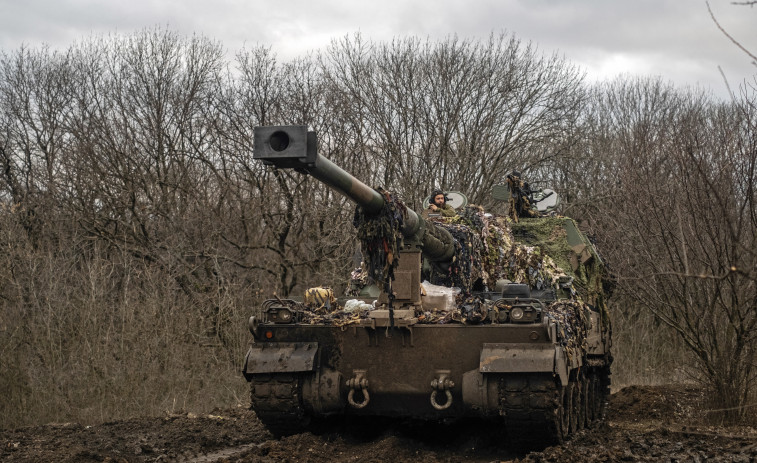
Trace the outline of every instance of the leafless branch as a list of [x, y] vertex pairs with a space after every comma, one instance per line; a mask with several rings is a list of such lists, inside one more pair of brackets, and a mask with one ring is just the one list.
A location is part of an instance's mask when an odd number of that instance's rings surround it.
[[[710, 15], [713, 21], [723, 34], [734, 44], [740, 49], [744, 52], [753, 60], [752, 63], [753, 65], [757, 66], [757, 56], [756, 56], [743, 46], [726, 31], [720, 24], [715, 17], [712, 11], [708, 0], [706, 4]], [[745, 2], [745, 4], [749, 4], [753, 5], [753, 2]]]

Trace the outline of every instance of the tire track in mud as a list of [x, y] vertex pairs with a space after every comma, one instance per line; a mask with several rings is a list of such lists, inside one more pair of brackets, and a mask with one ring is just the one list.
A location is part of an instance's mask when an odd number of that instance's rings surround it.
[[532, 462], [635, 461], [687, 461], [744, 462], [757, 461], [757, 429], [749, 426], [720, 427], [703, 425], [700, 420], [704, 393], [694, 388], [678, 386], [640, 387], [632, 386], [611, 395], [608, 421], [597, 430], [582, 431], [565, 444], [526, 454], [511, 449], [502, 429], [470, 422], [460, 422], [449, 425], [407, 423], [403, 424], [374, 420], [359, 424], [336, 420], [312, 431], [274, 440], [253, 413], [243, 408], [216, 411], [210, 415], [185, 414], [124, 420], [89, 426], [74, 424], [47, 425], [0, 431], [0, 462], [69, 462], [92, 461], [128, 462], [261, 463], [285, 461], [294, 462], [392, 462], [401, 461], [436, 462], [440, 461], [486, 463], [494, 461]]
[[247, 444], [236, 447], [232, 447], [220, 450], [207, 454], [186, 460], [186, 463], [213, 463], [226, 460], [232, 458], [239, 457], [250, 452], [251, 450], [262, 447], [265, 443], [250, 443], [252, 444]]

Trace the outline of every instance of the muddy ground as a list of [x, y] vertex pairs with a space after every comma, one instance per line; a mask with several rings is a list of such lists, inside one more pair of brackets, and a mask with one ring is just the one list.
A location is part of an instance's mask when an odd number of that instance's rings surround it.
[[657, 387], [632, 386], [621, 390], [611, 396], [607, 422], [598, 429], [581, 432], [564, 445], [529, 452], [512, 448], [502, 434], [490, 426], [464, 422], [448, 425], [388, 422], [326, 422], [314, 431], [276, 440], [272, 438], [251, 412], [241, 408], [218, 411], [209, 415], [188, 414], [141, 418], [89, 426], [67, 423], [0, 431], [0, 460], [12, 462], [272, 462], [487, 462], [502, 461], [525, 462], [584, 462], [589, 461], [752, 462], [757, 461], [757, 429], [748, 426], [720, 427], [703, 424], [704, 394], [695, 388], [677, 386]]

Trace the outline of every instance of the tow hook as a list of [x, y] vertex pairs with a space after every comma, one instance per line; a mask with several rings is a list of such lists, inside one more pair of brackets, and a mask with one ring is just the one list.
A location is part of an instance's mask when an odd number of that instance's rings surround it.
[[[431, 404], [435, 409], [440, 411], [448, 408], [452, 405], [453, 399], [450, 389], [454, 387], [454, 382], [449, 377], [451, 370], [437, 370], [436, 373], [438, 377], [431, 382], [431, 387], [433, 390], [431, 393], [430, 400]], [[441, 391], [446, 392], [446, 400], [443, 404], [439, 404], [436, 399], [437, 393]]]
[[[350, 388], [347, 399], [349, 404], [356, 409], [361, 409], [368, 405], [370, 398], [369, 392], [367, 390], [369, 383], [365, 376], [366, 370], [354, 370], [354, 377], [346, 381], [346, 386]], [[361, 402], [356, 402], [354, 396], [356, 390], [358, 390], [362, 393], [363, 399]]]

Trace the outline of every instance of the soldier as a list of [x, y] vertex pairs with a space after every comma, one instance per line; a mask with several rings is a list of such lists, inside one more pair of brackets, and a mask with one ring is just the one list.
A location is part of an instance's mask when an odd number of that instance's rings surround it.
[[431, 214], [439, 214], [443, 217], [455, 217], [457, 214], [454, 208], [447, 204], [447, 199], [443, 190], [434, 190], [431, 195], [428, 206], [423, 215], [427, 217]]
[[533, 192], [528, 183], [521, 179], [521, 173], [518, 171], [514, 171], [507, 176], [507, 182], [510, 193], [510, 206], [509, 215], [512, 220], [517, 223], [520, 217], [540, 217], [539, 212], [532, 207], [533, 197]]

